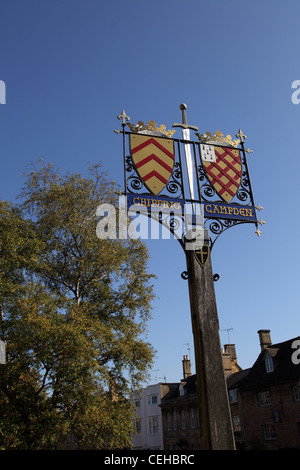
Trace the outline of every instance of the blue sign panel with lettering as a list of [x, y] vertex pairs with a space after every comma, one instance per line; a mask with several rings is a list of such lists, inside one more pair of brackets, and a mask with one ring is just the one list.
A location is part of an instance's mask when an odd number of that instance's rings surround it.
[[184, 214], [184, 201], [181, 199], [175, 199], [166, 197], [162, 197], [145, 195], [141, 195], [127, 194], [127, 200], [128, 210], [132, 206], [138, 207], [142, 210], [148, 209], [147, 211], [153, 210], [158, 211], [170, 211], [179, 214]]
[[246, 206], [235, 204], [230, 204], [215, 202], [217, 203], [208, 202], [210, 203], [204, 202], [204, 218], [215, 218], [231, 220], [236, 220], [248, 222], [256, 222], [256, 217], [255, 208], [252, 206]]
[[[204, 202], [201, 205], [197, 204], [196, 205], [202, 207], [203, 215], [205, 219], [222, 219], [249, 222], [256, 222], [257, 220], [254, 206], [245, 206], [237, 204], [231, 204], [216, 202]], [[132, 206], [139, 209], [143, 212], [157, 211], [162, 212], [172, 212], [176, 215], [182, 215], [187, 212], [186, 207], [183, 199], [176, 199], [165, 197], [128, 194], [127, 197], [128, 210]], [[186, 206], [192, 206], [189, 202]]]

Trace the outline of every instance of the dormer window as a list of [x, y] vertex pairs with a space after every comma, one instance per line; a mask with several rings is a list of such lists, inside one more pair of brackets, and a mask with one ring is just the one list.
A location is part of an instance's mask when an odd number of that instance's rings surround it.
[[265, 364], [266, 372], [269, 373], [273, 371], [274, 371], [274, 365], [272, 356], [268, 353], [270, 352], [266, 352], [265, 357]]

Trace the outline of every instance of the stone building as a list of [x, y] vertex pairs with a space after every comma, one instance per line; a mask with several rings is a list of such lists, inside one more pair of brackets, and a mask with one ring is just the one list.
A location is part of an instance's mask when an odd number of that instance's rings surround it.
[[258, 330], [261, 351], [257, 359], [252, 367], [229, 376], [227, 382], [235, 440], [237, 449], [254, 450], [300, 449], [300, 361], [299, 357], [300, 337], [275, 344], [271, 344], [270, 330]]
[[199, 450], [199, 431], [198, 408], [196, 382], [196, 375], [191, 375], [183, 380], [168, 392], [163, 399], [161, 404], [164, 435], [164, 450]]
[[[244, 370], [239, 367], [236, 356], [235, 345], [230, 344], [224, 345], [223, 359], [224, 371], [227, 383], [230, 407], [236, 446], [237, 450], [255, 450], [300, 449], [300, 336], [280, 343], [271, 344], [270, 330], [258, 330], [261, 352], [252, 367]], [[190, 373], [188, 356], [183, 357], [183, 378], [180, 383], [173, 384], [165, 394], [161, 401], [163, 433], [164, 449], [169, 450], [199, 450], [200, 435], [199, 431], [196, 375]]]
[[[182, 361], [183, 373], [183, 378], [180, 383], [174, 384], [164, 396], [161, 401], [163, 432], [164, 450], [200, 450], [200, 444], [198, 403], [196, 375], [191, 373], [191, 366], [188, 356], [184, 356]], [[234, 345], [224, 345], [223, 360], [225, 376], [241, 370], [237, 363], [237, 359]]]

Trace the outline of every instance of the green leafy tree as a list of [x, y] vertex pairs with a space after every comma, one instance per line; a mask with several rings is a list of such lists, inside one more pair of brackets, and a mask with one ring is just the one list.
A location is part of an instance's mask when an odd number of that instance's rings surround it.
[[27, 175], [25, 186], [20, 194], [21, 202], [18, 207], [1, 202], [0, 287], [0, 303], [1, 307], [0, 338], [7, 342], [8, 362], [0, 367], [0, 448], [51, 449], [69, 439], [79, 448], [122, 448], [130, 445], [133, 411], [128, 398], [130, 391], [137, 388], [146, 377], [153, 360], [153, 349], [146, 339], [147, 328], [153, 296], [152, 276], [147, 271], [148, 254], [144, 244], [137, 240], [100, 240], [96, 234], [97, 217], [96, 210], [102, 202], [116, 205], [118, 187], [101, 173], [98, 166], [91, 168], [87, 179], [78, 174], [62, 175], [50, 165], [40, 165]]

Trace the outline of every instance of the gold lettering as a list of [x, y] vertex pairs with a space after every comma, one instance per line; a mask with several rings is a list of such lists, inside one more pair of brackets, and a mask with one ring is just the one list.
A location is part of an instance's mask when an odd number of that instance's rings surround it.
[[133, 199], [133, 203], [134, 205], [138, 205], [139, 203], [139, 197], [137, 197]]
[[221, 206], [219, 209], [221, 214], [227, 214], [227, 207], [225, 206]]
[[145, 207], [149, 207], [150, 205], [149, 200], [144, 198], [141, 198], [140, 203], [140, 205], [144, 205]]
[[[253, 217], [253, 210], [250, 208], [245, 208], [235, 207], [228, 205], [220, 205], [213, 203], [211, 204], [206, 204], [205, 207], [205, 211], [208, 213], [213, 214], [217, 213], [218, 214], [229, 215], [233, 215], [237, 216], [241, 215], [243, 217]], [[175, 203], [174, 206], [175, 208]]]
[[179, 202], [174, 202], [174, 206], [172, 206], [176, 209], [181, 209], [181, 206]]

